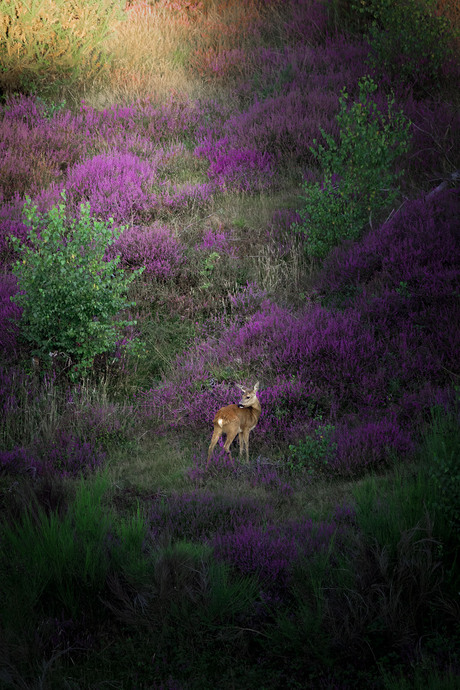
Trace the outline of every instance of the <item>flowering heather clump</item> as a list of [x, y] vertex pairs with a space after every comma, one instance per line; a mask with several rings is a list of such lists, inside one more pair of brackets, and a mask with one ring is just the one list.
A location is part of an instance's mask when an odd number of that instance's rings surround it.
[[444, 385], [448, 372], [457, 372], [458, 366], [460, 305], [457, 297], [459, 286], [459, 268], [458, 213], [460, 198], [458, 189], [409, 202], [387, 223], [367, 235], [362, 242], [334, 252], [326, 263], [318, 286], [342, 306], [351, 304], [361, 311], [363, 322], [372, 325], [377, 336], [384, 333], [388, 346], [387, 358], [393, 369], [392, 377], [395, 385], [402, 389], [416, 385], [421, 375], [435, 384]]
[[138, 219], [147, 213], [151, 207], [149, 190], [156, 181], [156, 166], [149, 163], [132, 154], [121, 154], [115, 151], [113, 154], [99, 155], [73, 167], [69, 173], [67, 183], [69, 191], [69, 200], [74, 202], [76, 206], [83, 200], [89, 200], [93, 214], [105, 217], [113, 217], [116, 222], [126, 222], [132, 219]]
[[240, 87], [241, 94], [251, 102], [246, 111], [227, 117], [218, 136], [212, 131], [203, 135], [202, 146], [209, 146], [224, 138], [228, 149], [253, 150], [269, 156], [276, 164], [291, 167], [293, 163], [301, 165], [304, 173], [305, 163], [312, 164], [310, 148], [322, 129], [336, 137], [338, 131], [335, 117], [338, 107], [338, 94], [344, 85], [354, 85], [365, 73], [364, 58], [367, 51], [363, 43], [350, 44], [340, 37], [327, 40], [324, 46], [309, 47], [304, 44], [279, 50], [264, 48], [254, 57], [257, 67], [253, 80]]
[[261, 503], [251, 498], [209, 494], [196, 492], [179, 494], [168, 497], [157, 497], [152, 503], [149, 513], [148, 521], [153, 539], [160, 539], [164, 536], [174, 539], [197, 541], [209, 540], [213, 535], [230, 531], [238, 531], [242, 525], [249, 523], [260, 526], [273, 518], [272, 508], [267, 504]]
[[19, 446], [11, 451], [0, 451], [0, 470], [15, 474], [27, 472], [34, 476], [41, 475], [45, 473], [58, 474], [62, 476], [77, 476], [93, 471], [104, 464], [106, 455], [87, 441], [83, 441], [69, 433], [61, 431], [57, 436], [52, 444], [48, 447], [42, 445], [26, 449]]
[[234, 532], [217, 533], [211, 541], [216, 557], [230, 563], [241, 573], [258, 576], [263, 587], [282, 590], [289, 584], [294, 567], [301, 561], [328, 549], [332, 541], [337, 545], [341, 535], [341, 529], [333, 522], [314, 522], [308, 518], [265, 527], [255, 524], [247, 523]]
[[415, 391], [406, 391], [402, 392], [398, 409], [398, 416], [404, 424], [419, 424], [421, 427], [426, 421], [430, 420], [433, 406], [437, 407], [447, 415], [454, 412], [455, 408], [456, 395], [455, 390], [449, 385], [440, 387], [427, 382]]
[[200, 110], [194, 103], [176, 99], [172, 95], [166, 102], [160, 105], [148, 99], [125, 106], [115, 105], [101, 111], [82, 102], [80, 111], [75, 117], [75, 127], [91, 140], [95, 139], [94, 144], [107, 150], [126, 150], [133, 146], [137, 147], [136, 140], [144, 146], [139, 152], [153, 154], [161, 143], [189, 138], [200, 123]]
[[34, 477], [43, 473], [43, 464], [38, 458], [35, 452], [21, 447], [17, 447], [11, 451], [0, 451], [0, 472], [5, 472], [11, 474], [18, 474], [29, 473]]
[[328, 470], [333, 476], [356, 477], [368, 470], [376, 471], [387, 466], [396, 457], [405, 458], [410, 457], [414, 450], [414, 444], [409, 434], [401, 428], [394, 415], [375, 421], [361, 421], [355, 426], [348, 420], [336, 427], [333, 438], [336, 445], [336, 453], [329, 463]]
[[438, 293], [447, 278], [449, 284], [444, 287], [445, 296], [452, 293], [451, 281], [456, 279], [456, 268], [458, 262], [457, 243], [457, 224], [460, 195], [458, 189], [445, 192], [407, 202], [397, 214], [379, 228], [372, 231], [359, 243], [334, 251], [324, 267], [319, 282], [319, 288], [332, 293], [339, 293], [347, 287], [361, 283], [371, 286], [375, 290], [400, 287], [401, 279], [421, 282], [423, 290], [434, 289]]
[[236, 249], [231, 243], [231, 238], [224, 227], [221, 226], [217, 229], [209, 229], [204, 233], [200, 243], [194, 247], [198, 250], [209, 252], [216, 252], [220, 254], [225, 254], [232, 257], [236, 257]]
[[106, 256], [111, 259], [118, 255], [120, 256], [120, 267], [125, 268], [139, 268], [145, 265], [145, 274], [162, 279], [173, 279], [177, 277], [186, 260], [183, 248], [169, 228], [162, 226], [147, 227], [135, 226], [125, 230], [119, 238], [108, 248]]
[[76, 130], [75, 123], [70, 111], [59, 111], [52, 116], [48, 115], [44, 104], [32, 97], [21, 95], [17, 95], [9, 97], [0, 111], [0, 191], [6, 201], [15, 195], [34, 194], [59, 176], [61, 166], [67, 166], [80, 159], [87, 146], [81, 133]]
[[61, 430], [57, 435], [52, 445], [47, 449], [39, 450], [42, 457], [43, 467], [50, 471], [57, 472], [64, 476], [78, 476], [95, 470], [103, 465], [106, 457], [105, 453], [88, 441], [84, 441], [70, 433]]
[[[53, 196], [40, 211], [47, 211], [58, 199], [64, 184], [64, 176], [68, 174], [69, 199], [73, 194], [77, 210], [81, 201], [89, 200], [98, 213], [110, 215], [120, 222], [131, 220], [131, 216], [157, 206], [161, 202], [153, 192], [153, 185], [161, 185], [162, 179], [158, 172], [158, 166], [181, 154], [181, 145], [170, 145], [171, 139], [189, 138], [200, 122], [200, 109], [190, 103], [176, 102], [172, 99], [160, 106], [148, 101], [127, 106], [114, 106], [101, 112], [82, 103], [79, 114], [63, 108], [52, 111], [36, 98], [21, 96], [12, 96], [0, 111], [0, 169], [0, 197], [3, 203], [15, 197], [21, 200], [26, 193], [36, 196], [45, 194], [49, 185], [53, 190]], [[158, 145], [167, 140], [170, 148], [166, 151]], [[176, 190], [173, 200], [176, 206], [181, 203]]]
[[292, 497], [294, 492], [293, 487], [287, 482], [285, 480], [276, 467], [272, 467], [259, 461], [251, 470], [250, 483], [252, 487], [262, 487], [275, 492], [277, 496], [288, 499]]
[[256, 150], [230, 146], [227, 137], [214, 142], [208, 141], [195, 148], [195, 154], [200, 157], [206, 157], [210, 162], [208, 177], [222, 189], [232, 188], [248, 192], [262, 189], [270, 185], [270, 180], [273, 176], [272, 157], [266, 153], [261, 153]]

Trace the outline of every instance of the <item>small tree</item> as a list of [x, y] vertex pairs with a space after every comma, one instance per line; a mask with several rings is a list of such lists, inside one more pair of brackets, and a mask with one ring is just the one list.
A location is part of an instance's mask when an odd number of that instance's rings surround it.
[[305, 182], [303, 190], [304, 206], [298, 211], [303, 223], [293, 225], [293, 229], [306, 234], [306, 249], [310, 255], [322, 258], [343, 239], [357, 239], [373, 213], [393, 203], [399, 192], [397, 181], [402, 172], [396, 172], [394, 166], [396, 159], [408, 150], [410, 123], [402, 112], [394, 111], [394, 98], [388, 97], [386, 113], [380, 111], [371, 96], [378, 88], [369, 76], [359, 81], [359, 99], [349, 107], [347, 91], [343, 89], [339, 100], [340, 108], [337, 120], [340, 130], [340, 139], [338, 143], [321, 129], [327, 147], [314, 141], [317, 149], [310, 148], [320, 164], [324, 181], [315, 183]]
[[81, 205], [79, 219], [67, 218], [65, 192], [62, 192], [62, 203], [41, 215], [27, 196], [23, 214], [30, 229], [25, 243], [13, 236], [11, 240], [20, 257], [13, 267], [13, 273], [17, 276], [19, 292], [10, 299], [22, 307], [21, 332], [23, 339], [31, 346], [33, 354], [47, 356], [50, 351], [56, 351], [68, 357], [73, 364], [71, 375], [75, 378], [91, 367], [97, 355], [113, 351], [122, 334], [124, 327], [134, 325], [135, 321], [124, 320], [115, 317], [136, 303], [127, 301], [127, 288], [143, 268], [128, 274], [118, 268], [119, 257], [109, 261], [104, 259], [107, 246], [111, 245], [125, 228], [113, 229], [113, 219], [103, 222], [91, 216], [89, 203]]

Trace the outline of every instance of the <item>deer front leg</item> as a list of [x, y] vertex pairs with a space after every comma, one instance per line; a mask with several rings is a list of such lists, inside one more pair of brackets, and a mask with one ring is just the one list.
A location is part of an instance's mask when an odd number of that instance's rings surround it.
[[239, 452], [240, 458], [242, 457], [244, 445], [243, 433], [240, 430], [239, 435]]
[[246, 448], [246, 461], [248, 465], [249, 463], [249, 429], [245, 429], [243, 432], [243, 442]]

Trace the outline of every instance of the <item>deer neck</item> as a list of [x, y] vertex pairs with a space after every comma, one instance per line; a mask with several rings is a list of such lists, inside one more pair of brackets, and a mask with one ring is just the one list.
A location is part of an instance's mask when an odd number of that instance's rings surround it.
[[239, 409], [247, 410], [251, 417], [256, 421], [259, 419], [261, 412], [261, 407], [260, 403], [257, 398], [251, 405], [247, 406], [241, 406], [241, 408]]

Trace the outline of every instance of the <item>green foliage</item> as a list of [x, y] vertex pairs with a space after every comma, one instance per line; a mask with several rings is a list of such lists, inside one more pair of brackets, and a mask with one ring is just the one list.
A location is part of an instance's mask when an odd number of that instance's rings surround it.
[[309, 435], [303, 440], [298, 442], [297, 445], [289, 445], [290, 456], [287, 462], [287, 467], [292, 471], [297, 471], [306, 470], [310, 474], [317, 474], [327, 467], [329, 461], [335, 452], [336, 444], [332, 442], [331, 438], [335, 428], [333, 425], [328, 424], [315, 430], [314, 435]]
[[116, 22], [122, 19], [121, 3], [114, 0], [37, 0], [24, 1], [0, 0], [0, 86], [12, 90], [38, 91], [50, 94], [63, 85], [85, 85], [103, 72], [110, 57], [107, 40]]
[[15, 523], [4, 522], [1, 526], [0, 572], [1, 576], [0, 608], [3, 612], [3, 621], [13, 626], [22, 622], [44, 601], [51, 597], [56, 603], [57, 608], [63, 607], [68, 612], [76, 614], [81, 601], [82, 594], [91, 592], [96, 595], [102, 588], [108, 568], [107, 554], [104, 544], [109, 524], [102, 508], [101, 499], [106, 487], [101, 477], [91, 485], [81, 482], [73, 507], [63, 516], [55, 512], [48, 513], [39, 508], [37, 515], [29, 510]]
[[395, 172], [394, 165], [398, 157], [407, 152], [409, 143], [409, 122], [402, 112], [394, 110], [394, 97], [387, 97], [387, 112], [381, 112], [372, 98], [377, 86], [369, 76], [359, 81], [359, 99], [349, 107], [347, 91], [343, 89], [339, 100], [340, 110], [337, 119], [340, 130], [340, 140], [338, 144], [332, 137], [321, 130], [326, 146], [315, 141], [316, 149], [311, 149], [320, 164], [323, 177], [323, 183], [304, 182], [303, 197], [304, 204], [299, 213], [303, 223], [293, 225], [293, 229], [306, 234], [306, 251], [312, 256], [324, 258], [330, 250], [344, 239], [357, 239], [373, 213], [393, 204], [398, 194], [397, 180], [403, 171]]
[[429, 483], [426, 476], [423, 472], [418, 472], [413, 476], [409, 476], [401, 471], [397, 471], [394, 476], [383, 478], [372, 476], [367, 477], [353, 488], [353, 493], [356, 503], [356, 513], [359, 527], [368, 539], [375, 542], [378, 546], [387, 548], [392, 555], [396, 554], [399, 541], [403, 532], [407, 532], [426, 520], [426, 499], [429, 492]]
[[428, 519], [433, 522], [433, 535], [447, 548], [457, 550], [459, 545], [460, 527], [460, 432], [455, 414], [447, 414], [442, 409], [434, 408], [432, 415], [432, 421], [423, 441], [420, 460], [412, 473], [397, 471], [394, 476], [384, 479], [368, 477], [355, 487], [353, 491], [357, 506], [357, 518], [363, 532], [382, 546], [388, 546], [391, 551], [395, 552], [402, 532], [410, 530]]
[[402, 675], [393, 672], [389, 673], [382, 670], [383, 690], [457, 690], [459, 680], [458, 675], [454, 669], [448, 669], [442, 670], [426, 668], [426, 664], [421, 664], [421, 667], [416, 667], [412, 678], [408, 678]]
[[219, 253], [213, 250], [204, 260], [202, 269], [200, 271], [200, 275], [203, 279], [203, 282], [201, 286], [202, 289], [207, 290], [213, 285], [212, 280], [215, 269], [217, 264], [221, 258]]
[[[135, 304], [127, 301], [126, 294], [129, 286], [142, 269], [127, 275], [118, 268], [119, 256], [110, 261], [103, 260], [106, 249], [125, 228], [113, 229], [113, 218], [106, 223], [91, 216], [89, 203], [81, 205], [79, 219], [68, 219], [66, 214], [65, 195], [63, 191], [63, 202], [42, 216], [28, 198], [24, 208], [24, 215], [30, 228], [26, 243], [11, 237], [14, 248], [21, 255], [12, 269], [17, 278], [19, 291], [12, 299], [22, 308], [21, 327], [22, 336], [31, 347], [33, 353], [47, 361], [49, 352], [56, 352], [66, 357], [72, 365], [71, 376], [76, 378], [91, 367], [96, 356], [113, 351], [126, 326], [134, 326], [135, 322], [117, 318], [120, 312]], [[134, 347], [137, 341], [132, 341], [129, 346]]]
[[428, 500], [429, 506], [436, 516], [441, 517], [457, 540], [458, 545], [460, 541], [460, 430], [457, 419], [453, 414], [447, 415], [441, 409], [435, 408], [432, 414], [432, 422], [431, 427], [425, 438], [423, 450], [431, 489]]
[[353, 11], [362, 14], [369, 24], [370, 64], [375, 69], [392, 74], [407, 81], [429, 81], [435, 84], [441, 68], [451, 53], [450, 43], [453, 36], [447, 17], [437, 12], [437, 3], [433, 0], [401, 0], [397, 2], [390, 0], [368, 0], [364, 2], [353, 0]]
[[83, 607], [99, 606], [98, 598], [105, 589], [108, 575], [115, 570], [135, 580], [145, 576], [149, 565], [142, 548], [146, 533], [145, 521], [139, 510], [132, 518], [118, 519], [106, 503], [108, 481], [103, 475], [89, 480], [81, 480], [77, 487], [75, 498], [63, 515], [58, 511], [28, 510], [15, 522], [5, 520], [0, 525], [0, 607], [2, 624], [13, 627], [20, 626], [34, 613], [40, 615], [41, 607], [77, 616]]

